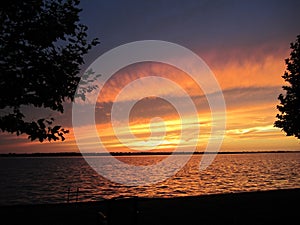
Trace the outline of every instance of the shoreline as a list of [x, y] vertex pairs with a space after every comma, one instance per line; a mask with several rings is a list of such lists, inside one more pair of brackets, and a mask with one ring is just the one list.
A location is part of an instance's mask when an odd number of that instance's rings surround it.
[[[46, 153], [42, 153], [38, 152], [40, 153], [0, 153], [0, 157], [65, 157], [63, 156], [70, 157], [75, 157], [82, 156], [82, 153], [78, 152], [60, 152]], [[221, 152], [181, 152], [173, 153], [174, 156], [175, 155], [189, 155], [194, 154], [192, 155], [214, 154], [222, 155], [237, 154], [269, 154], [296, 153], [300, 153], [300, 149], [299, 151], [275, 151], [269, 150], [271, 151], [235, 151], [229, 152], [231, 151]], [[83, 155], [88, 156], [111, 156], [109, 155], [116, 156], [145, 156], [166, 155], [171, 155], [172, 153], [173, 152], [153, 152], [149, 151], [151, 152], [120, 152], [102, 153], [86, 153]]]
[[298, 219], [298, 204], [300, 200], [300, 188], [293, 189], [283, 189], [263, 191], [233, 193], [167, 198], [141, 198], [134, 197], [130, 198], [110, 199], [101, 201], [34, 205], [22, 205], [0, 206], [0, 217], [2, 221], [8, 221], [4, 224], [38, 224], [51, 225], [58, 224], [62, 225], [75, 224], [100, 224], [105, 221], [107, 225], [124, 224], [185, 224], [246, 224], [291, 224]]

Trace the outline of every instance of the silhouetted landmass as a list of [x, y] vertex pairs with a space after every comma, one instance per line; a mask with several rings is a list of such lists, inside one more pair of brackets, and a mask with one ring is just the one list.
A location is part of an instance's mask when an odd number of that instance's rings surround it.
[[78, 225], [84, 224], [91, 225], [102, 224], [113, 225], [117, 224], [128, 225], [150, 225], [163, 224], [167, 225], [188, 224], [193, 224], [220, 225], [224, 224], [247, 225], [255, 225], [296, 224], [299, 219], [299, 211], [298, 206], [300, 199], [300, 189], [289, 189], [285, 190], [278, 190], [208, 195], [170, 198], [137, 198], [113, 199], [91, 202], [36, 205], [10, 206], [0, 207], [0, 216], [2, 221], [7, 225], [25, 224], [36, 225], [52, 225], [56, 224], [65, 225]]
[[[175, 153], [171, 152], [113, 152], [109, 154], [110, 153], [86, 153], [83, 155], [88, 156], [110, 156], [108, 155], [117, 156], [145, 156], [150, 155], [148, 156], [155, 155], [172, 155], [170, 154], [179, 155], [187, 155], [191, 154], [195, 155], [210, 154], [258, 154], [279, 153], [300, 153], [300, 149], [299, 151], [246, 151], [224, 152], [193, 152], [195, 153], [189, 152], [179, 152]], [[82, 156], [82, 153], [76, 152], [57, 152], [53, 153], [14, 153], [0, 154], [0, 157], [75, 157]]]

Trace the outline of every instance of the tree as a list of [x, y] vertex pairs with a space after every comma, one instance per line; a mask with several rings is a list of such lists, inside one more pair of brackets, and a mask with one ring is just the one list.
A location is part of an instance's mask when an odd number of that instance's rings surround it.
[[45, 140], [65, 140], [64, 136], [68, 131], [58, 125], [54, 125], [54, 118], [41, 118], [31, 121], [27, 121], [22, 110], [23, 105], [41, 108], [45, 108], [62, 113], [64, 112], [63, 102], [68, 101], [73, 101], [75, 92], [80, 79], [79, 75], [80, 67], [84, 62], [83, 57], [94, 46], [98, 44], [98, 40], [87, 41], [87, 27], [79, 22], [79, 14], [81, 10], [79, 7], [79, 0], [43, 0], [25, 1], [11, 0], [9, 1], [1, 1], [0, 18], [0, 72], [1, 70], [0, 79], [0, 129], [4, 132], [9, 132], [17, 135], [28, 134], [31, 141], [38, 139], [41, 143]]
[[287, 67], [285, 72], [282, 78], [290, 85], [281, 87], [287, 92], [284, 94], [280, 94], [278, 98], [280, 100], [280, 104], [276, 106], [280, 113], [276, 115], [278, 120], [274, 122], [274, 126], [280, 128], [285, 132], [287, 136], [294, 136], [300, 139], [300, 35], [298, 35], [295, 43], [291, 43], [290, 47], [292, 50], [289, 57], [285, 61]]

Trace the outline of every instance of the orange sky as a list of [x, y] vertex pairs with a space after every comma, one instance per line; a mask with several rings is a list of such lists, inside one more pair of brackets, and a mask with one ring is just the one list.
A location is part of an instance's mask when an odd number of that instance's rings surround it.
[[[266, 54], [262, 51], [258, 51], [256, 56], [245, 57], [241, 60], [234, 60], [235, 51], [224, 60], [220, 64], [218, 56], [215, 52], [206, 52], [203, 58], [214, 73], [222, 89], [225, 98], [227, 118], [226, 123], [226, 131], [221, 149], [221, 151], [283, 150], [300, 150], [300, 141], [293, 137], [287, 137], [277, 128], [272, 127], [275, 120], [277, 99], [284, 81], [281, 77], [285, 69], [284, 59], [289, 55], [288, 49], [280, 54]], [[190, 117], [190, 112], [186, 110], [186, 117], [181, 122], [175, 108], [169, 103], [161, 98], [152, 97], [139, 100], [132, 109], [130, 115], [130, 130], [136, 136], [134, 140], [127, 135], [126, 125], [119, 121], [119, 128], [121, 143], [114, 135], [110, 122], [110, 108], [115, 98], [123, 87], [140, 77], [153, 76], [165, 77], [172, 80], [181, 86], [191, 97], [197, 108], [200, 127], [197, 150], [202, 152], [205, 148], [211, 131], [211, 119], [210, 110], [204, 94], [188, 75], [178, 69], [159, 63], [140, 63], [123, 68], [106, 84], [99, 96], [96, 113], [96, 119], [98, 132], [104, 146], [111, 151], [127, 151], [132, 147], [140, 150], [153, 149], [157, 151], [172, 150], [184, 139], [182, 143], [187, 149], [191, 148], [193, 136], [180, 138], [180, 131], [181, 127], [189, 129], [192, 134], [197, 118]], [[65, 124], [70, 127], [71, 132], [65, 142], [47, 143], [29, 142], [25, 136], [18, 137], [8, 134], [2, 134], [6, 141], [1, 144], [2, 152], [41, 152], [78, 151], [70, 125]], [[184, 98], [171, 88], [157, 83], [154, 78], [153, 82], [143, 83], [137, 83], [119, 100], [123, 102], [137, 100], [140, 92], [155, 90], [154, 96], [171, 96], [180, 100], [181, 104], [185, 104]], [[83, 130], [81, 137], [89, 147], [89, 151], [95, 151], [94, 143], [90, 142], [90, 132], [88, 124]], [[150, 125], [150, 119], [159, 117], [165, 121], [157, 120]], [[151, 136], [152, 131], [152, 140], [145, 144], [145, 140]]]
[[[227, 127], [221, 151], [273, 150], [299, 150], [299, 141], [295, 138], [291, 137], [287, 137], [278, 129], [273, 127], [276, 113], [277, 96], [281, 91], [281, 87], [284, 83], [280, 75], [284, 72], [285, 68], [284, 59], [289, 54], [286, 51], [286, 55], [276, 56], [272, 55], [258, 56], [264, 60], [253, 60], [253, 58], [239, 63], [231, 61], [220, 66], [212, 64], [213, 71], [223, 91], [227, 108]], [[120, 79], [116, 78], [109, 86], [108, 91], [99, 98], [99, 101], [111, 101], [114, 95], [114, 92], [118, 93], [119, 89], [137, 77], [148, 75], [155, 75], [164, 76], [180, 84], [188, 93], [193, 99], [197, 106], [200, 123], [200, 134], [197, 148], [200, 152], [204, 150], [210, 135], [211, 121], [209, 107], [202, 91], [194, 85], [192, 80], [184, 73], [168, 66], [157, 64], [145, 63], [141, 65], [136, 65], [124, 71], [120, 71], [117, 75]], [[166, 136], [163, 143], [155, 150], [171, 149], [178, 142], [180, 131], [178, 116], [173, 108], [168, 104], [156, 103], [154, 99], [145, 99], [132, 110], [132, 121], [139, 123], [131, 126], [132, 132], [140, 138], [146, 137], [150, 135], [149, 124], [149, 118], [157, 116], [163, 116], [166, 120]], [[118, 144], [118, 140], [111, 139], [112, 131], [99, 128], [100, 137], [103, 134], [108, 141], [107, 146], [118, 150], [122, 150], [122, 145]], [[136, 97], [135, 93], [142, 91], [134, 87], [123, 100], [131, 100]], [[161, 87], [161, 94], [171, 95], [180, 98], [167, 87]], [[152, 89], [159, 84], [154, 83], [141, 84], [141, 87], [147, 86], [148, 89]], [[135, 140], [129, 139], [125, 143], [131, 143]], [[159, 132], [158, 127], [151, 132]], [[188, 124], [194, 119], [190, 118]], [[186, 142], [187, 148], [191, 146]]]
[[[85, 63], [82, 67], [82, 72], [99, 56], [116, 47], [131, 42], [141, 40], [163, 40], [181, 45], [191, 50], [204, 60], [215, 75], [224, 95], [226, 106], [226, 130], [221, 151], [286, 150], [300, 150], [300, 141], [293, 137], [288, 137], [277, 128], [273, 127], [277, 112], [278, 96], [282, 91], [281, 86], [285, 84], [282, 78], [285, 68], [285, 60], [290, 54], [290, 43], [294, 41], [299, 33], [300, 15], [298, 11], [300, 5], [299, 1], [263, 1], [172, 1], [149, 1], [116, 2], [110, 1], [81, 1], [80, 6], [83, 10], [80, 14], [80, 22], [88, 26], [88, 38], [98, 37], [101, 43], [90, 51], [84, 58]], [[128, 150], [124, 145], [138, 149], [171, 150], [179, 144], [183, 145], [186, 149], [190, 149], [195, 142], [196, 127], [200, 124], [200, 133], [197, 139], [197, 150], [204, 151], [211, 132], [211, 114], [206, 97], [217, 93], [203, 93], [204, 87], [198, 87], [189, 76], [178, 69], [158, 63], [145, 63], [132, 65], [122, 69], [106, 85], [104, 90], [100, 93], [95, 114], [98, 132], [104, 145], [112, 151]], [[73, 152], [79, 151], [75, 141], [72, 126], [72, 108], [70, 103], [66, 103], [64, 115], [49, 110], [39, 109], [28, 106], [22, 108], [28, 121], [53, 117], [56, 123], [70, 129], [65, 141], [48, 143], [30, 142], [25, 135], [18, 136], [6, 133], [0, 133], [0, 153], [17, 152]], [[140, 99], [129, 114], [130, 132], [136, 136], [129, 136], [125, 118], [113, 119], [118, 125], [119, 136], [123, 144], [113, 136], [110, 121], [110, 109], [119, 93], [126, 87], [127, 93], [118, 98], [118, 104], [127, 104]], [[136, 81], [139, 78], [149, 76], [164, 77], [174, 82], [189, 95], [196, 106], [197, 115], [192, 115], [189, 107], [185, 107], [188, 103], [187, 98], [182, 97], [182, 92], [158, 79], [153, 78]], [[91, 135], [90, 124], [86, 124], [80, 133], [81, 139], [88, 147], [89, 151], [96, 151]], [[172, 99], [184, 108], [184, 118], [181, 122], [175, 108], [162, 98]], [[188, 67], [193, 68], [192, 62], [185, 58], [180, 58]], [[187, 133], [180, 138], [181, 128], [187, 129]], [[139, 99], [141, 94], [147, 94], [151, 98]], [[82, 123], [87, 119], [82, 116]], [[125, 86], [133, 82], [133, 86]], [[150, 138], [150, 142], [144, 143]]]

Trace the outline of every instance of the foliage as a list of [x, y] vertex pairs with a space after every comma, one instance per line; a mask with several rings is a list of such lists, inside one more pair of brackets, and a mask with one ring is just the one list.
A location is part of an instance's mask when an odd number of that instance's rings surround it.
[[87, 27], [79, 22], [79, 14], [81, 10], [78, 6], [80, 0], [45, 0], [25, 1], [11, 0], [9, 1], [1, 1], [0, 18], [0, 38], [1, 42], [0, 49], [0, 108], [1, 112], [0, 117], [0, 129], [4, 132], [16, 133], [16, 135], [27, 134], [32, 141], [37, 139], [41, 142], [45, 140], [65, 140], [64, 136], [68, 131], [58, 125], [54, 125], [54, 118], [42, 118], [32, 121], [27, 121], [22, 111], [22, 106], [27, 105], [40, 108], [45, 108], [62, 113], [64, 112], [63, 102], [68, 101], [73, 101], [75, 92], [80, 79], [78, 75], [80, 71], [80, 66], [84, 63], [83, 56], [88, 53], [91, 48], [98, 44], [98, 40], [87, 41]]
[[282, 87], [286, 94], [280, 94], [278, 98], [280, 100], [280, 104], [276, 106], [280, 113], [276, 115], [278, 120], [274, 122], [274, 126], [280, 128], [285, 132], [287, 136], [294, 136], [300, 139], [300, 35], [298, 35], [295, 43], [291, 43], [290, 49], [292, 49], [289, 58], [285, 60], [285, 62], [287, 67], [285, 72], [282, 77], [289, 85]]

